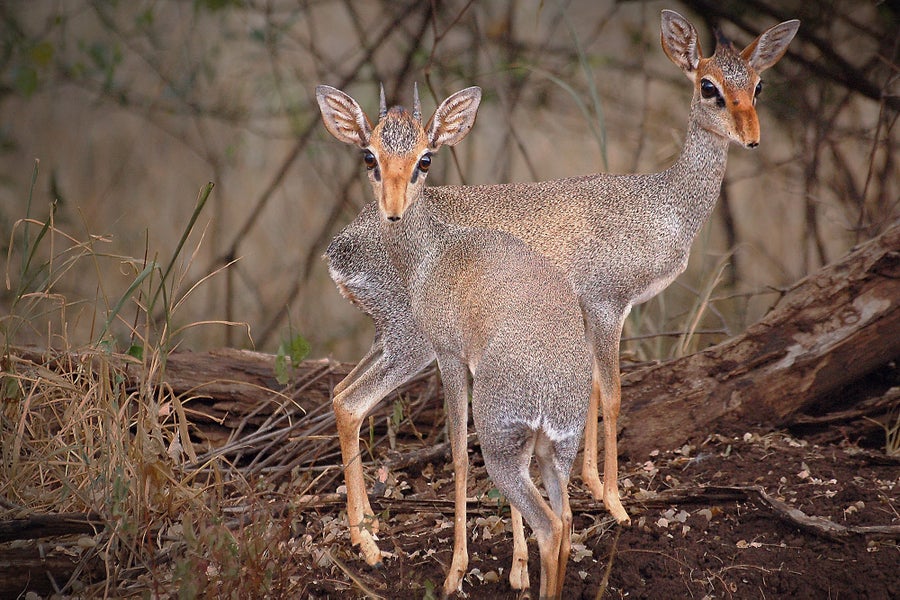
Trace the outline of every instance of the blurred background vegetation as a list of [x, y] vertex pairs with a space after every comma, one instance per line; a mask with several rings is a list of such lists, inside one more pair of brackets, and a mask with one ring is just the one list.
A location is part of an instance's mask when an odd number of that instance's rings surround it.
[[[371, 197], [359, 157], [330, 138], [319, 121], [314, 85], [325, 82], [350, 92], [371, 115], [377, 108], [378, 83], [384, 81], [389, 102], [410, 104], [413, 82], [419, 82], [425, 114], [451, 92], [476, 83], [486, 92], [476, 129], [462, 145], [437, 157], [432, 185], [540, 180], [598, 172], [658, 171], [676, 159], [687, 122], [691, 87], [659, 47], [659, 11], [669, 7], [687, 16], [699, 30], [705, 53], [713, 51], [712, 26], [719, 26], [741, 47], [778, 21], [799, 17], [803, 24], [785, 59], [768, 72], [759, 105], [763, 142], [754, 152], [733, 147], [720, 203], [697, 241], [688, 271], [662, 295], [632, 313], [624, 347], [637, 361], [686, 352], [742, 331], [778, 299], [780, 290], [872, 236], [900, 216], [900, 180], [897, 162], [899, 2], [786, 0], [627, 2], [588, 0], [139, 0], [13, 0], [0, 3], [0, 247], [7, 258], [0, 307], [7, 342], [49, 345], [90, 343], [108, 334], [119, 348], [128, 348], [142, 314], [168, 326], [172, 345], [197, 350], [225, 345], [271, 350], [300, 332], [316, 355], [355, 361], [372, 341], [369, 321], [339, 296], [320, 257], [329, 240]], [[197, 204], [198, 192], [208, 180], [216, 184], [204, 205]], [[147, 289], [167, 296], [157, 310]], [[151, 272], [154, 261], [172, 270]], [[166, 285], [141, 287], [154, 277]]]

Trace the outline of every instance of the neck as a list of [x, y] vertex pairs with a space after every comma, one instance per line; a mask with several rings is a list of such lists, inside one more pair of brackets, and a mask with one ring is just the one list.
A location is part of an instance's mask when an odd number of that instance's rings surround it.
[[382, 234], [389, 257], [404, 285], [408, 288], [415, 276], [428, 270], [428, 266], [439, 255], [442, 242], [442, 231], [445, 227], [430, 210], [424, 195], [408, 207], [400, 221], [392, 222], [381, 219]]
[[666, 174], [674, 193], [678, 200], [675, 208], [685, 221], [693, 238], [712, 213], [718, 199], [726, 167], [729, 139], [709, 130], [698, 123], [693, 107], [683, 148], [680, 156]]

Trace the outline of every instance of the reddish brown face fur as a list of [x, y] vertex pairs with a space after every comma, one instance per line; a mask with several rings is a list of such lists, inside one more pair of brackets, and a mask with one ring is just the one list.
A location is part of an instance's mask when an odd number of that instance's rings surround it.
[[375, 156], [378, 165], [369, 172], [381, 212], [388, 220], [395, 221], [400, 219], [412, 202], [418, 198], [425, 179], [425, 172], [419, 168], [420, 158], [427, 152], [428, 146], [422, 123], [405, 110], [399, 107], [391, 108], [374, 129], [369, 144], [368, 148]]
[[373, 129], [371, 122], [354, 99], [341, 91], [326, 85], [316, 87], [316, 96], [326, 129], [339, 140], [363, 149], [363, 157], [382, 217], [388, 221], [399, 221], [410, 205], [421, 196], [432, 154], [445, 145], [454, 146], [466, 136], [474, 123], [481, 97], [481, 89], [475, 86], [460, 90], [443, 101], [424, 127], [417, 90], [414, 86], [414, 111], [410, 113], [401, 107], [386, 108], [382, 88], [379, 124]]
[[756, 87], [760, 79], [730, 47], [719, 48], [713, 57], [699, 59], [695, 81], [696, 93], [705, 98], [701, 88], [704, 80], [712, 82], [716, 88], [715, 107], [710, 107], [710, 111], [718, 111], [718, 116], [714, 113], [710, 115], [721, 129], [720, 133], [747, 147], [756, 147], [760, 140], [760, 128], [755, 103]]
[[739, 53], [732, 44], [721, 32], [716, 32], [717, 44], [714, 54], [708, 58], [703, 56], [695, 28], [683, 17], [672, 11], [663, 10], [661, 21], [661, 43], [666, 54], [694, 84], [694, 97], [692, 103], [692, 120], [705, 129], [747, 147], [756, 147], [760, 140], [760, 127], [755, 105], [756, 98], [761, 90], [760, 73], [773, 65], [784, 55], [799, 26], [799, 20], [785, 21], [765, 31]]

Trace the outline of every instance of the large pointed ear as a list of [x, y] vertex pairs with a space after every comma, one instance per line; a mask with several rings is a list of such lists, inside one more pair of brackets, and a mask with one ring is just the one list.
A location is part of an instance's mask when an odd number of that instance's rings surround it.
[[355, 145], [364, 148], [368, 146], [372, 130], [372, 127], [367, 117], [358, 104], [352, 97], [337, 89], [326, 85], [318, 85], [316, 89], [316, 96], [326, 129], [335, 137], [342, 142]]
[[694, 80], [694, 72], [697, 68], [702, 55], [697, 32], [691, 23], [675, 11], [667, 10], [662, 10], [661, 17], [661, 45], [666, 54], [690, 79]]
[[426, 135], [430, 149], [435, 151], [444, 145], [453, 146], [462, 140], [473, 126], [481, 98], [481, 87], [473, 86], [455, 93], [449, 97], [438, 107], [425, 128]]
[[799, 29], [800, 20], [790, 20], [779, 24], [771, 28], [762, 34], [745, 48], [741, 53], [742, 58], [758, 73], [774, 65], [785, 53], [789, 44]]

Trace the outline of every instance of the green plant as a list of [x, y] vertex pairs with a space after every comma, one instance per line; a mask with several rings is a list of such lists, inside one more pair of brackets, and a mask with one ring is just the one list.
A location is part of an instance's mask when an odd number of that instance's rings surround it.
[[430, 579], [426, 579], [423, 583], [424, 591], [423, 595], [422, 600], [437, 600], [438, 597], [436, 585]]
[[311, 349], [309, 343], [300, 333], [294, 334], [291, 332], [289, 338], [279, 344], [275, 357], [275, 369], [276, 379], [280, 385], [285, 385], [289, 382], [292, 369], [297, 368], [300, 364], [308, 355]]
[[497, 515], [502, 516], [506, 512], [508, 513], [510, 506], [508, 501], [504, 495], [496, 488], [492, 486], [484, 495], [484, 497], [497, 503]]
[[[6, 317], [0, 318], [0, 329], [5, 335], [5, 352], [8, 356], [9, 348], [21, 328], [30, 324], [31, 320], [38, 317], [41, 300], [56, 300], [51, 291], [55, 282], [62, 277], [71, 265], [84, 255], [81, 248], [74, 244], [71, 254], [64, 249], [57, 257], [55, 264], [53, 258], [43, 260], [39, 253], [49, 232], [51, 236], [51, 247], [53, 234], [56, 230], [53, 224], [56, 203], [50, 203], [48, 218], [43, 222], [32, 219], [34, 189], [38, 178], [39, 168], [39, 161], [35, 160], [25, 205], [25, 216], [14, 225], [8, 251], [6, 275], [6, 289], [13, 291], [9, 313]], [[19, 262], [14, 287], [11, 279], [11, 272], [14, 262], [15, 238], [17, 230], [21, 230], [19, 248]], [[40, 225], [40, 229], [33, 240], [31, 236], [32, 225]]]
[[[98, 338], [101, 343], [105, 341], [106, 335], [126, 304], [133, 300], [143, 283], [147, 280], [153, 292], [149, 294], [149, 302], [142, 310], [148, 317], [148, 323], [153, 321], [152, 316], [158, 302], [162, 301], [162, 309], [167, 332], [171, 331], [171, 319], [172, 311], [183, 298], [177, 298], [175, 290], [178, 282], [173, 275], [173, 271], [191, 233], [211, 194], [214, 184], [210, 182], [201, 189], [198, 199], [173, 253], [164, 270], [160, 270], [160, 265], [153, 261], [149, 261], [137, 275], [107, 316]], [[153, 275], [159, 273], [159, 281], [153, 286]], [[184, 293], [189, 294], [191, 289]]]

